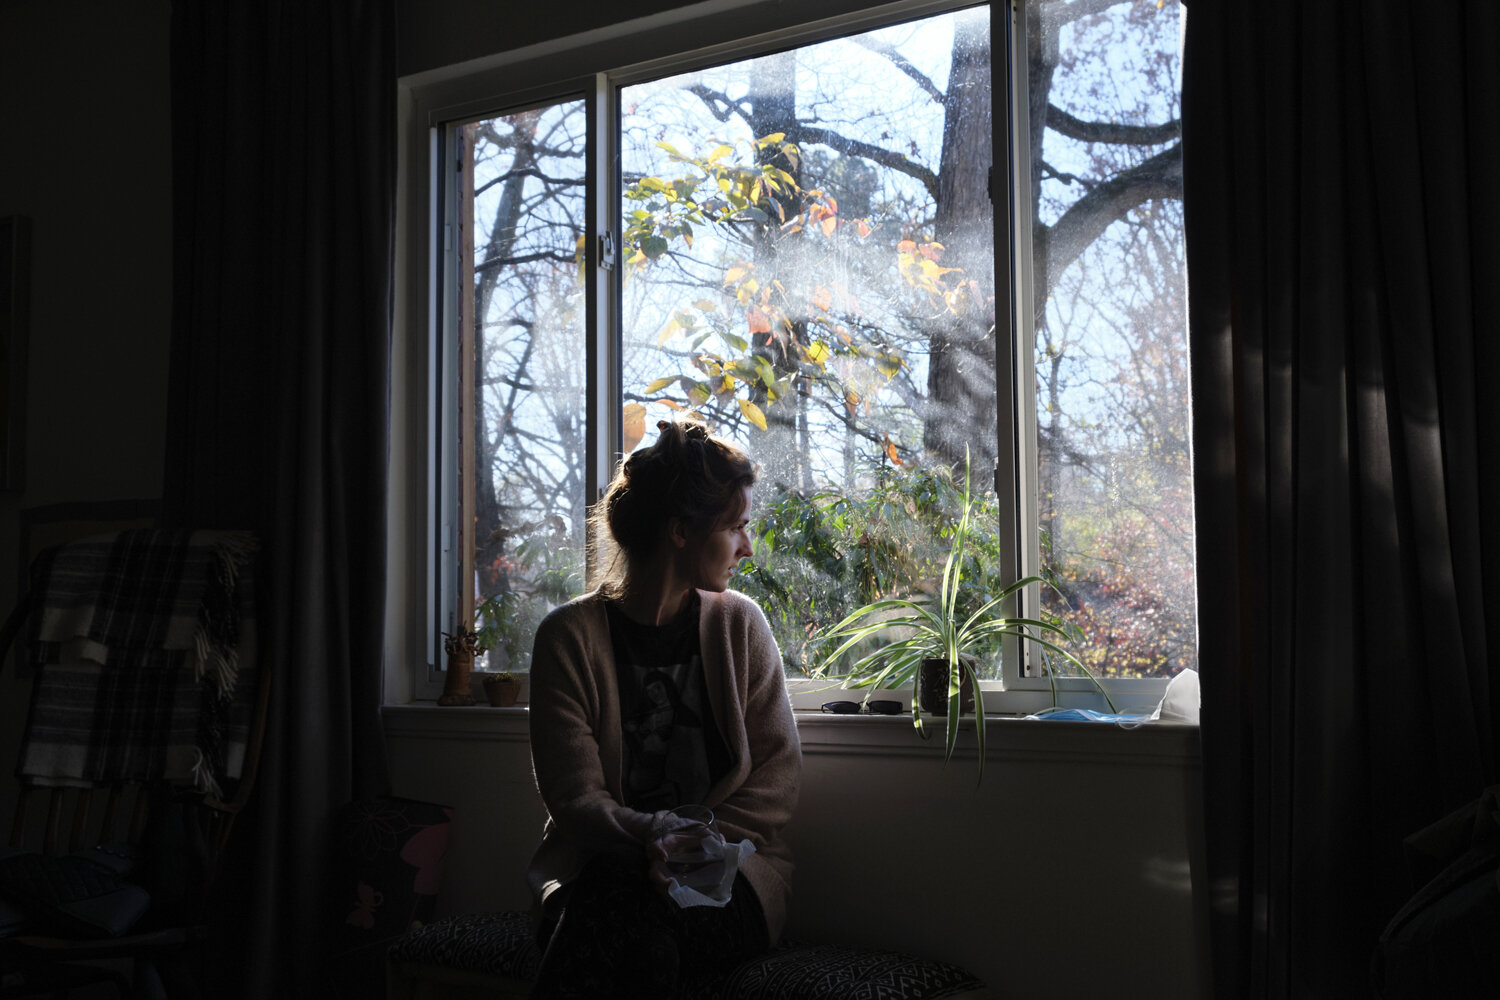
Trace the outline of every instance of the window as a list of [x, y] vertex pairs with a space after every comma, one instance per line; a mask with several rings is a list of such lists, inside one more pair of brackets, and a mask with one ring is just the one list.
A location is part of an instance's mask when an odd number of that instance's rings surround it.
[[[1022, 609], [1068, 625], [1080, 656], [1103, 677], [1163, 677], [1194, 662], [1193, 554], [1177, 99], [1178, 5], [1045, 1], [1024, 6], [899, 9], [677, 55], [659, 33], [547, 63], [600, 72], [538, 88], [533, 76], [499, 101], [478, 95], [430, 110], [436, 215], [432, 321], [434, 610], [443, 631], [473, 611], [493, 646], [488, 666], [526, 669], [535, 622], [586, 584], [585, 508], [611, 474], [613, 458], [653, 440], [656, 420], [691, 407], [748, 447], [763, 469], [754, 512], [756, 559], [737, 585], [762, 602], [794, 677], [821, 669], [816, 630], [874, 595], [921, 592], [938, 575], [967, 466], [984, 528], [972, 572], [982, 591], [1036, 572], [1052, 584], [1024, 594]], [[1048, 663], [997, 646], [987, 668], [1009, 688], [1045, 687]], [[638, 43], [652, 62], [613, 68]]]

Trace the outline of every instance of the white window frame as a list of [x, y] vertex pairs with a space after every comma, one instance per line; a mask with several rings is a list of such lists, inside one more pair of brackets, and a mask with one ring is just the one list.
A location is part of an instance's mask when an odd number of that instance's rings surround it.
[[[807, 0], [793, 9], [754, 0], [715, 0], [399, 80], [396, 329], [392, 396], [393, 440], [387, 662], [396, 665], [386, 675], [392, 701], [433, 699], [442, 691], [441, 639], [459, 599], [439, 578], [438, 563], [455, 534], [452, 523], [440, 523], [438, 480], [453, 477], [453, 457], [441, 442], [456, 440], [456, 408], [445, 393], [453, 385], [455, 282], [448, 279], [448, 242], [455, 237], [453, 185], [440, 183], [448, 158], [443, 134], [449, 122], [514, 111], [572, 97], [586, 99], [592, 182], [587, 188], [587, 320], [590, 428], [586, 496], [597, 499], [612, 473], [612, 454], [621, 440], [618, 317], [618, 269], [600, 268], [600, 234], [619, 233], [616, 128], [619, 87], [703, 65], [751, 56], [968, 6], [974, 3], [912, 0], [861, 8], [845, 0]], [[1025, 206], [1030, 164], [1010, 152], [1027, 148], [1024, 91], [1027, 73], [1022, 4], [992, 2], [993, 177], [997, 290], [1009, 278], [1011, 351], [996, 349], [997, 433], [1000, 458], [995, 484], [1004, 517], [1007, 503], [1017, 531], [1003, 533], [1015, 579], [1035, 572], [1038, 565], [1035, 433], [1016, 433], [1016, 427], [1035, 429], [1035, 376], [1029, 328], [1031, 235]], [[1028, 714], [1051, 705], [1053, 683], [1029, 667], [1025, 650], [1010, 639], [1000, 680], [984, 682], [987, 713]], [[1160, 700], [1167, 679], [1105, 678], [1105, 685], [1119, 710], [1148, 709]], [[848, 691], [825, 682], [790, 679], [794, 707], [814, 711], [823, 701], [863, 698], [865, 690]], [[1087, 678], [1061, 677], [1054, 682], [1062, 705], [1106, 707]], [[752, 37], [728, 38], [733, 24], [757, 26]], [[1020, 597], [1030, 609], [1040, 601], [1034, 588]], [[910, 699], [910, 689], [879, 696]]]

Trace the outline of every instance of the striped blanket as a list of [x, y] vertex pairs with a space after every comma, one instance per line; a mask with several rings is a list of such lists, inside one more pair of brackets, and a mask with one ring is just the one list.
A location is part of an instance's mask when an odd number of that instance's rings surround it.
[[38, 556], [31, 569], [33, 610], [26, 629], [30, 661], [38, 668], [18, 772], [23, 779], [39, 785], [89, 785], [114, 781], [163, 779], [222, 798], [226, 783], [239, 778], [255, 699], [253, 578], [254, 536], [243, 532], [182, 532], [141, 530], [102, 535], [50, 549]]

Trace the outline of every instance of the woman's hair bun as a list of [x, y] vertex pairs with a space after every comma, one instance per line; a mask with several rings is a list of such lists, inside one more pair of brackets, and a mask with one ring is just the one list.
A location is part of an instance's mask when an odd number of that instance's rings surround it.
[[657, 421], [659, 437], [653, 444], [635, 451], [625, 459], [596, 511], [596, 523], [607, 530], [628, 557], [643, 556], [658, 543], [669, 519], [679, 518], [702, 529], [712, 525], [732, 505], [738, 493], [755, 482], [755, 467], [743, 450], [731, 442], [711, 435], [707, 424], [700, 414], [690, 413], [671, 420]]

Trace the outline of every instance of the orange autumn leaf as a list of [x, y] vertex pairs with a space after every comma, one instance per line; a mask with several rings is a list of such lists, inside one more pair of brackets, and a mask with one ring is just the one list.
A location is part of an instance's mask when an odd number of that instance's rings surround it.
[[646, 407], [639, 403], [627, 403], [623, 409], [623, 436], [624, 452], [628, 454], [638, 445], [644, 434]]
[[771, 327], [769, 318], [762, 310], [752, 307], [748, 312], [747, 318], [749, 327], [749, 331], [752, 335], [759, 333], [771, 333]]
[[894, 444], [888, 437], [883, 437], [883, 443], [884, 449], [886, 454], [894, 465], [899, 466], [902, 464]]

